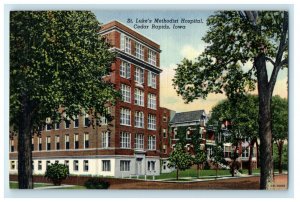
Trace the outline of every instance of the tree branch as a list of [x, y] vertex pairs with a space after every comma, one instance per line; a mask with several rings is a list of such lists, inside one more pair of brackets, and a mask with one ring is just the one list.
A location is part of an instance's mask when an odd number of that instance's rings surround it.
[[267, 61], [271, 62], [273, 66], [275, 66], [275, 62], [270, 58], [269, 57], [265, 57]]

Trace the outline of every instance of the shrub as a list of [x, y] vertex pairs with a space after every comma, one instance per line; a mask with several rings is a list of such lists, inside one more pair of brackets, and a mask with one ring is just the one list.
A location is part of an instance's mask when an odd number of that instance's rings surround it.
[[61, 185], [62, 180], [66, 179], [69, 175], [69, 170], [67, 166], [62, 164], [56, 163], [48, 166], [46, 171], [45, 176], [47, 179], [52, 181], [54, 185], [59, 186], [57, 185]]
[[105, 181], [104, 181], [99, 178], [93, 177], [95, 178], [91, 178], [84, 183], [84, 186], [88, 189], [108, 189], [109, 185], [110, 186], [109, 182]]

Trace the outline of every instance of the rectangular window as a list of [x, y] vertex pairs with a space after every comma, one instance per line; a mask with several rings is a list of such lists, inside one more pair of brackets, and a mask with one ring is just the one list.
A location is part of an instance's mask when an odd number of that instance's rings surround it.
[[167, 152], [167, 145], [163, 145], [163, 153], [166, 154]]
[[144, 135], [142, 134], [136, 134], [135, 137], [135, 149], [139, 150], [143, 150], [144, 148]]
[[89, 134], [88, 133], [84, 133], [84, 146], [85, 148], [89, 148]]
[[70, 125], [70, 123], [71, 123], [69, 119], [65, 120], [65, 129], [69, 129]]
[[15, 170], [16, 168], [15, 161], [11, 161], [11, 165], [10, 168], [11, 170]]
[[86, 171], [90, 170], [89, 169], [89, 167], [88, 160], [84, 160], [83, 165], [84, 163], [83, 168], [83, 170]]
[[109, 148], [110, 146], [110, 132], [106, 131], [107, 132], [102, 132], [102, 148]]
[[85, 127], [89, 127], [90, 125], [90, 121], [89, 116], [90, 115], [86, 114], [84, 116], [84, 124], [83, 122], [84, 126]]
[[120, 163], [120, 171], [130, 171], [130, 161], [128, 160], [121, 160]]
[[102, 160], [102, 171], [111, 171], [111, 165], [110, 160]]
[[73, 163], [73, 169], [74, 171], [78, 171], [79, 166], [78, 165], [78, 160], [74, 160]]
[[46, 124], [46, 131], [50, 131], [52, 128], [52, 124]]
[[123, 61], [121, 61], [120, 72], [120, 76], [124, 78], [129, 79], [131, 77], [130, 64], [130, 63]]
[[131, 54], [131, 39], [129, 37], [125, 36], [124, 37], [124, 51], [127, 53]]
[[122, 100], [125, 102], [130, 103], [131, 101], [131, 87], [123, 84], [121, 84], [121, 88]]
[[135, 44], [135, 49], [136, 47], [135, 51], [137, 51], [135, 53], [137, 58], [142, 59], [143, 61], [144, 57], [144, 49], [143, 45], [137, 42]]
[[40, 152], [42, 149], [42, 137], [38, 137], [38, 148]]
[[60, 128], [60, 123], [56, 123], [54, 124], [55, 130], [59, 130]]
[[156, 89], [156, 74], [150, 71], [148, 71], [148, 86], [149, 86]]
[[155, 161], [148, 161], [148, 171], [155, 171]]
[[166, 129], [163, 129], [163, 137], [166, 138], [167, 136], [167, 134]]
[[136, 88], [135, 89], [135, 98], [134, 102], [135, 104], [140, 106], [144, 106], [144, 91], [140, 90]]
[[148, 129], [152, 130], [156, 130], [156, 116], [151, 114], [148, 114]]
[[167, 117], [165, 113], [163, 116], [163, 122], [167, 122]]
[[135, 82], [137, 82], [139, 84], [143, 84], [144, 82], [144, 69], [137, 67], [135, 67]]
[[79, 147], [79, 145], [78, 134], [74, 134], [74, 149], [78, 149]]
[[69, 170], [69, 160], [65, 160], [64, 163], [64, 164]]
[[174, 139], [177, 139], [177, 128], [175, 128], [173, 129], [174, 133]]
[[74, 119], [74, 128], [78, 128], [79, 126], [79, 121], [78, 114]]
[[151, 150], [155, 150], [156, 148], [156, 136], [152, 135], [150, 136], [148, 136], [148, 149]]
[[46, 140], [47, 150], [51, 150], [51, 137], [49, 136], [47, 136]]
[[55, 135], [56, 149], [56, 150], [60, 150], [60, 138], [58, 134], [56, 137]]
[[152, 109], [156, 109], [156, 95], [154, 94], [149, 93], [148, 96], [148, 108]]
[[46, 168], [48, 168], [48, 166], [52, 163], [50, 161], [46, 161]]
[[32, 137], [31, 146], [31, 150], [34, 151], [34, 137]]
[[65, 149], [68, 150], [70, 149], [70, 141], [69, 136], [67, 133], [65, 136]]
[[121, 112], [120, 116], [121, 114], [120, 120], [120, 124], [122, 125], [126, 125], [130, 126], [131, 124], [131, 111], [129, 109], [121, 108]]
[[121, 138], [120, 142], [121, 144], [121, 148], [130, 148], [130, 133], [128, 132], [121, 132]]
[[38, 170], [42, 170], [42, 161], [38, 161]]
[[14, 139], [11, 139], [10, 142], [10, 152], [14, 152]]
[[153, 51], [149, 49], [148, 52], [148, 62], [153, 65], [156, 66], [156, 53]]
[[136, 111], [135, 114], [135, 127], [140, 128], [144, 128], [144, 114], [145, 113]]

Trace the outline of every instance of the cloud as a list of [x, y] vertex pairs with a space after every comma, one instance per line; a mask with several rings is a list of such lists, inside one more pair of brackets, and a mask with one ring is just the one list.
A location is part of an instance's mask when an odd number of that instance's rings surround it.
[[180, 52], [182, 56], [188, 59], [193, 60], [199, 56], [204, 50], [204, 46], [202, 46], [196, 47], [196, 48], [190, 45], [184, 45]]

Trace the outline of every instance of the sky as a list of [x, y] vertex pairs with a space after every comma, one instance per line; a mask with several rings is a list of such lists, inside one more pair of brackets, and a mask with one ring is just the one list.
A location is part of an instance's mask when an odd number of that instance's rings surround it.
[[[213, 11], [201, 10], [177, 10], [172, 11], [168, 10], [123, 10], [93, 10], [99, 22], [104, 24], [114, 20], [116, 20], [124, 24], [148, 38], [159, 44], [162, 51], [160, 57], [160, 67], [163, 71], [160, 75], [160, 106], [168, 108], [177, 112], [189, 111], [203, 109], [208, 113], [219, 101], [227, 97], [223, 94], [209, 94], [206, 99], [198, 99], [188, 104], [185, 104], [181, 96], [177, 94], [172, 84], [172, 79], [175, 74], [174, 70], [183, 58], [194, 59], [203, 51], [206, 45], [201, 39], [204, 36], [208, 29], [206, 22], [207, 18], [214, 13]], [[173, 23], [165, 23], [170, 26], [170, 29], [152, 29], [151, 26], [156, 18], [170, 20], [177, 20], [181, 21], [181, 19], [191, 20], [195, 19], [199, 20], [199, 23], [190, 24], [188, 23], [180, 23], [177, 25], [184, 25], [186, 29], [173, 29]], [[279, 95], [282, 97], [287, 97], [287, 70], [280, 70], [273, 95]], [[145, 29], [134, 27], [137, 25], [141, 25], [143, 24], [150, 27]], [[143, 23], [139, 22], [144, 19]], [[246, 64], [250, 67], [250, 63]], [[268, 69], [271, 70], [270, 66]], [[200, 22], [201, 19], [203, 23]]]

